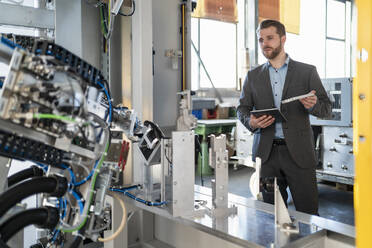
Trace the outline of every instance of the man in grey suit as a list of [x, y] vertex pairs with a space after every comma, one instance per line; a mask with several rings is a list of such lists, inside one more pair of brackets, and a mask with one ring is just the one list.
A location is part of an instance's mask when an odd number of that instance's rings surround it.
[[[318, 195], [315, 170], [316, 163], [313, 134], [309, 119], [309, 114], [322, 118], [328, 117], [331, 113], [331, 104], [326, 92], [323, 87], [318, 74], [314, 66], [292, 60], [284, 50], [284, 46], [286, 39], [286, 32], [283, 24], [274, 20], [266, 20], [261, 22], [257, 30], [258, 39], [263, 55], [268, 59], [266, 63], [248, 72], [241, 95], [237, 113], [240, 120], [247, 128], [255, 134], [254, 150], [254, 156], [260, 157], [262, 162], [261, 173], [261, 178], [279, 177], [279, 188], [286, 203], [288, 197], [286, 189], [289, 185], [296, 210], [311, 214], [318, 214]], [[255, 109], [266, 109], [275, 107], [279, 108], [287, 120], [283, 122], [275, 121], [274, 117], [267, 115], [256, 117], [249, 112]], [[282, 100], [308, 93], [312, 93], [315, 95], [285, 104], [281, 104]], [[272, 193], [262, 192], [264, 201], [273, 204], [274, 198]]]

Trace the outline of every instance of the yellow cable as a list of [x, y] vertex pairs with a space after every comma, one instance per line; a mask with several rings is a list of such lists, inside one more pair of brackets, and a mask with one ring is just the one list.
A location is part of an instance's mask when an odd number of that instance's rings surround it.
[[120, 197], [115, 194], [110, 192], [109, 195], [113, 197], [117, 200], [118, 200], [122, 208], [123, 212], [122, 220], [119, 227], [113, 235], [109, 237], [105, 238], [98, 238], [98, 241], [102, 242], [106, 242], [110, 241], [114, 239], [121, 233], [125, 226], [127, 219], [127, 213], [124, 202]]
[[186, 73], [185, 69], [186, 65], [185, 54], [185, 6], [183, 3], [182, 8], [182, 22], [183, 26], [182, 31], [182, 40], [183, 52], [182, 50], [183, 69], [182, 74], [183, 72], [182, 79], [182, 90], [186, 90]]

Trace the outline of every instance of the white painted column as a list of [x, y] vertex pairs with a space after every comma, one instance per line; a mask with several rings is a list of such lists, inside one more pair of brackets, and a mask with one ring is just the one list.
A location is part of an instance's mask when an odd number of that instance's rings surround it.
[[153, 120], [153, 80], [152, 67], [153, 69], [152, 56], [152, 4], [152, 0], [142, 0], [140, 1], [136, 1], [136, 10], [132, 18], [132, 102], [132, 106], [137, 112], [139, 117], [142, 121], [147, 120]]

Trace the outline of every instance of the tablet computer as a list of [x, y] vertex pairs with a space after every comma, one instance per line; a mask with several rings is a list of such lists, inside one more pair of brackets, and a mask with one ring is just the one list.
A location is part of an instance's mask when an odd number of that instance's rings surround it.
[[269, 115], [274, 117], [276, 122], [283, 122], [287, 121], [286, 117], [282, 114], [278, 108], [270, 108], [270, 109], [252, 110], [250, 113], [256, 117], [259, 117], [265, 115]]

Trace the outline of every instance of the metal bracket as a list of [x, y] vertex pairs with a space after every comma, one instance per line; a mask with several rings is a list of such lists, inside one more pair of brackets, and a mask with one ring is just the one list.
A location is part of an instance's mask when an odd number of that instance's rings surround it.
[[280, 230], [284, 232], [299, 233], [299, 228], [298, 221], [292, 221], [287, 208], [285, 204], [279, 189], [279, 187], [277, 183], [277, 178], [275, 177], [274, 183], [275, 215], [275, 224]]
[[228, 153], [226, 149], [226, 136], [223, 134], [217, 137], [214, 135], [210, 135], [210, 139], [211, 147], [209, 152], [210, 158], [210, 167], [214, 168], [215, 178], [212, 182], [212, 202], [213, 208], [206, 214], [213, 216], [226, 216], [233, 215], [237, 214], [237, 207], [235, 206], [228, 207]]
[[169, 49], [165, 51], [165, 57], [171, 58], [172, 69], [174, 70], [178, 70], [179, 58], [182, 58], [182, 52], [181, 50]]

